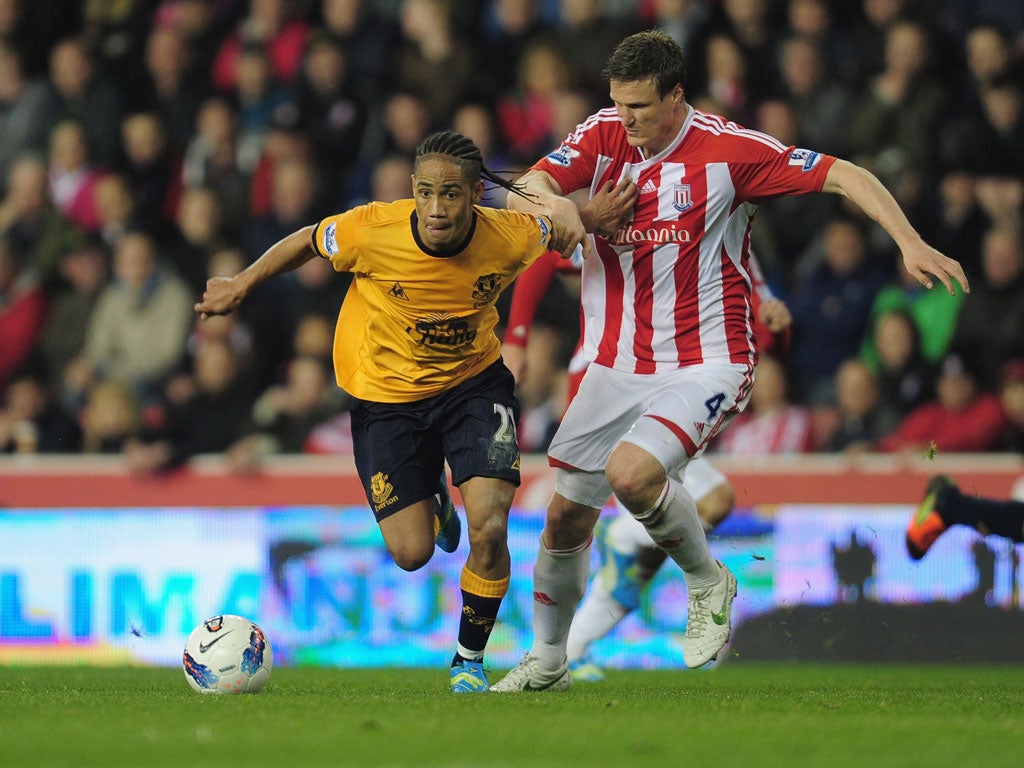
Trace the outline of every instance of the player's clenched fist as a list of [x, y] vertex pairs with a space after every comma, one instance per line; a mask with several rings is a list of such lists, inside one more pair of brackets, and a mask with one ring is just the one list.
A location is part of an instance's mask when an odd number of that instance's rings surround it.
[[245, 297], [245, 292], [239, 289], [237, 276], [235, 277], [215, 277], [208, 280], [205, 290], [200, 301], [194, 305], [194, 309], [204, 319], [210, 316], [228, 314], [236, 309]]

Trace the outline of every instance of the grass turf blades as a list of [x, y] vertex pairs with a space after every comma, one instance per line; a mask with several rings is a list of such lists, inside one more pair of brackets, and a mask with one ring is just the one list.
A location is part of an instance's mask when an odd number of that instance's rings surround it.
[[609, 671], [607, 681], [558, 693], [451, 696], [443, 670], [356, 670], [277, 668], [265, 693], [250, 696], [200, 696], [192, 692], [177, 669], [0, 667], [0, 765], [57, 766], [145, 765], [150, 768], [210, 765], [285, 766], [529, 766], [533, 767], [703, 765], [800, 767], [986, 765], [1019, 767], [1024, 760], [1024, 670], [1016, 667], [852, 666], [730, 664], [711, 671]]

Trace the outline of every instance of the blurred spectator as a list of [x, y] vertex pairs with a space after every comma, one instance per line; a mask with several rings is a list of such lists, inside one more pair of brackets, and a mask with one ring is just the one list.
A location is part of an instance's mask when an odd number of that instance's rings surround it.
[[394, 153], [405, 155], [411, 160], [414, 156], [416, 147], [424, 140], [431, 131], [433, 123], [427, 106], [424, 100], [418, 96], [406, 91], [399, 91], [386, 98], [383, 107], [383, 121], [380, 144], [376, 149], [378, 156]]
[[309, 25], [300, 15], [293, 13], [291, 0], [249, 0], [247, 11], [225, 38], [218, 51], [211, 75], [213, 86], [223, 93], [231, 93], [238, 85], [238, 61], [247, 46], [256, 45], [263, 47], [269, 59], [271, 75], [276, 82], [285, 84], [294, 82], [298, 76]]
[[1015, 79], [1005, 77], [983, 90], [982, 102], [985, 125], [983, 133], [978, 137], [988, 154], [988, 158], [979, 158], [978, 162], [984, 172], [1019, 177], [1024, 176], [1024, 87]]
[[786, 21], [789, 35], [809, 41], [823, 58], [823, 68], [840, 88], [846, 89], [855, 82], [858, 75], [859, 58], [851, 43], [848, 29], [844, 24], [844, 10], [831, 0], [786, 0]]
[[968, 75], [976, 92], [981, 92], [997, 83], [1005, 77], [1018, 77], [1022, 74], [1020, 70], [1022, 64], [1019, 53], [1016, 51], [1013, 33], [1006, 25], [991, 17], [974, 24], [968, 31], [964, 41], [965, 61]]
[[131, 229], [136, 227], [143, 228], [136, 222], [136, 197], [125, 178], [119, 173], [105, 173], [98, 179], [93, 189], [93, 193], [97, 222], [96, 230], [103, 241], [110, 247], [115, 246], [118, 239]]
[[197, 117], [196, 130], [186, 149], [182, 172], [182, 180], [185, 187], [205, 186], [214, 191], [220, 203], [224, 222], [233, 230], [241, 231], [249, 216], [248, 183], [238, 164], [238, 136], [237, 115], [228, 101], [221, 97], [209, 97], [200, 107]]
[[275, 113], [282, 109], [294, 109], [294, 88], [275, 81], [272, 76], [270, 63], [266, 49], [260, 43], [246, 43], [241, 49], [235, 63], [236, 75], [233, 96], [238, 118], [238, 165], [243, 174], [250, 175], [254, 170], [262, 153]]
[[560, 22], [554, 34], [558, 45], [563, 52], [571, 52], [571, 63], [575, 71], [576, 84], [592, 96], [607, 97], [607, 83], [602, 74], [607, 59], [618, 43], [627, 35], [638, 30], [639, 25], [626, 23], [624, 19], [614, 17], [604, 8], [601, 0], [558, 0]]
[[4, 136], [0, 148], [0, 190], [5, 188], [8, 174], [16, 158], [29, 151], [41, 151], [45, 149], [48, 136], [48, 126], [45, 119], [45, 106], [47, 98], [46, 84], [42, 79], [29, 76], [25, 73], [21, 54], [8, 43], [0, 41], [0, 136]]
[[77, 453], [81, 446], [81, 431], [76, 421], [62, 411], [54, 401], [46, 384], [45, 375], [39, 367], [28, 365], [14, 372], [10, 378], [3, 396], [3, 405], [0, 409], [0, 454], [7, 453], [39, 454], [46, 453]]
[[993, 226], [1016, 228], [1021, 227], [1024, 210], [1024, 177], [999, 174], [977, 178], [975, 189], [975, 195], [979, 205]]
[[[930, 291], [924, 288], [906, 270], [901, 256], [896, 256], [895, 263], [896, 278], [878, 291], [871, 306], [869, 323], [888, 311], [905, 311], [912, 317], [919, 334], [921, 355], [928, 363], [937, 363], [947, 351], [956, 328], [959, 310], [965, 295], [958, 289], [954, 296], [945, 291]], [[867, 332], [859, 354], [875, 369], [878, 364], [878, 354], [872, 335]]]
[[[831, 195], [796, 195], [767, 199], [760, 204], [751, 231], [752, 243], [764, 268], [781, 282], [780, 289], [790, 282], [797, 271], [801, 255], [809, 251], [815, 238], [820, 237], [821, 225], [836, 214], [839, 202]], [[798, 119], [791, 103], [783, 99], [766, 99], [759, 103], [752, 128], [767, 133], [789, 146], [802, 147], [798, 133]]]
[[717, 33], [708, 38], [705, 51], [706, 88], [697, 94], [709, 99], [710, 103], [700, 106], [704, 110], [720, 114], [731, 120], [746, 124], [751, 122], [754, 92], [749, 81], [749, 64], [739, 43], [727, 33]]
[[326, 190], [328, 182], [336, 188], [348, 185], [363, 150], [364, 137], [369, 121], [369, 107], [350, 83], [350, 63], [341, 44], [325, 37], [320, 37], [313, 40], [307, 50], [304, 69], [298, 92], [298, 125], [303, 135], [309, 139], [321, 184]]
[[166, 24], [152, 29], [146, 44], [145, 66], [147, 78], [145, 88], [132, 99], [131, 107], [136, 111], [152, 112], [158, 115], [165, 134], [168, 147], [172, 154], [181, 157], [195, 128], [199, 106], [208, 95], [209, 86], [205, 79], [191, 77], [191, 63], [190, 52], [182, 32], [175, 26]]
[[96, 183], [105, 171], [92, 162], [85, 132], [83, 126], [75, 120], [65, 120], [56, 125], [50, 135], [48, 170], [50, 195], [61, 214], [70, 222], [83, 230], [95, 232], [99, 227], [94, 191]]
[[479, 44], [482, 52], [479, 63], [481, 80], [480, 95], [503, 93], [513, 84], [523, 55], [528, 45], [552, 30], [553, 25], [543, 17], [541, 0], [491, 0], [484, 16]]
[[61, 0], [4, 0], [0, 5], [0, 38], [20, 49], [25, 57], [26, 71], [34, 75], [45, 71], [48, 52], [56, 41], [75, 32], [81, 26], [82, 18], [78, 3]]
[[[456, 109], [452, 122], [453, 130], [471, 139], [481, 151], [481, 155], [486, 166], [496, 173], [511, 172], [511, 161], [500, 139], [494, 111], [485, 101], [470, 101], [462, 104]], [[505, 202], [508, 192], [503, 187], [485, 182], [485, 192], [480, 201], [482, 205], [494, 207], [505, 207]], [[558, 141], [566, 134], [558, 135], [558, 129], [553, 120], [553, 140]], [[411, 191], [407, 190], [401, 197], [408, 197]], [[374, 195], [370, 199], [382, 199]]]
[[976, 196], [977, 176], [970, 168], [957, 165], [946, 170], [939, 182], [935, 202], [919, 228], [926, 240], [943, 253], [960, 262], [970, 280], [977, 279], [981, 272], [980, 261], [981, 241], [989, 221]]
[[1000, 446], [1001, 450], [1011, 451], [1020, 454], [1024, 454], [1024, 358], [1011, 360], [1000, 370], [998, 396], [1007, 424], [1007, 429]]
[[881, 440], [878, 445], [879, 450], [886, 452], [903, 451], [930, 455], [935, 449], [944, 453], [992, 451], [998, 448], [1006, 423], [997, 397], [980, 386], [977, 364], [964, 353], [952, 351], [940, 365], [936, 386], [936, 398], [911, 411], [899, 424], [896, 431]]
[[981, 375], [980, 383], [985, 387], [994, 388], [999, 370], [1007, 361], [1024, 356], [1024, 239], [1019, 228], [995, 225], [985, 234], [982, 249], [982, 278], [973, 282], [971, 293], [965, 297], [958, 316], [952, 347], [960, 349], [970, 349], [976, 357]]
[[528, 45], [522, 55], [513, 87], [503, 91], [496, 101], [496, 114], [503, 141], [508, 150], [511, 162], [524, 166], [553, 149], [566, 134], [555, 135], [554, 118], [557, 101], [575, 85], [570, 61], [553, 39], [542, 38]]
[[309, 135], [300, 127], [298, 108], [294, 103], [287, 102], [275, 110], [263, 148], [255, 169], [250, 178], [249, 205], [249, 218], [259, 218], [267, 216], [271, 212], [273, 179], [277, 166], [283, 161], [290, 159], [314, 161], [312, 145]]
[[81, 126], [95, 161], [100, 164], [113, 162], [117, 157], [119, 131], [123, 106], [121, 94], [110, 83], [97, 75], [94, 62], [83, 39], [72, 37], [57, 43], [50, 54], [48, 105], [46, 109], [47, 120], [51, 125], [66, 120], [77, 121]]
[[845, 139], [851, 160], [873, 171], [905, 207], [913, 207], [922, 191], [935, 183], [938, 176], [935, 135], [946, 105], [947, 88], [933, 75], [932, 56], [928, 32], [922, 24], [899, 20], [886, 30], [883, 71], [871, 79], [852, 102], [848, 127]]
[[640, 17], [645, 22], [669, 35], [687, 52], [691, 50], [691, 43], [699, 34], [706, 25], [710, 17], [710, 2], [706, 0], [651, 0], [641, 5], [647, 7], [647, 12]]
[[191, 293], [197, 297], [205, 287], [207, 277], [207, 262], [212, 252], [225, 240], [222, 210], [220, 201], [212, 189], [201, 185], [184, 189], [176, 214], [174, 226], [162, 249], [162, 253], [167, 262], [187, 284]]
[[46, 164], [42, 158], [34, 155], [25, 155], [16, 159], [8, 178], [7, 191], [0, 203], [0, 231], [42, 283], [47, 286], [56, 277], [59, 261], [63, 253], [84, 241], [84, 234], [65, 219], [50, 198]]
[[56, 396], [60, 391], [65, 369], [84, 349], [89, 321], [101, 293], [107, 284], [109, 273], [108, 256], [99, 240], [92, 239], [70, 250], [62, 256], [59, 265], [60, 281], [51, 292], [50, 308], [38, 343], [38, 353], [45, 368], [49, 387]]
[[351, 72], [351, 80], [354, 91], [367, 102], [379, 100], [380, 94], [391, 91], [390, 68], [392, 54], [397, 36], [397, 28], [390, 20], [379, 14], [370, 0], [323, 0], [321, 11], [322, 28], [316, 31], [341, 45]]
[[113, 84], [123, 94], [138, 88], [143, 77], [142, 61], [144, 57], [145, 41], [154, 9], [151, 0], [117, 0], [113, 2], [93, 2], [81, 3], [82, 23], [82, 37], [95, 57], [98, 73]]
[[84, 352], [68, 368], [67, 386], [74, 392], [83, 394], [95, 379], [110, 379], [125, 382], [137, 393], [144, 408], [156, 394], [163, 381], [181, 362], [189, 329], [192, 325], [194, 297], [182, 280], [163, 263], [150, 236], [141, 232], [129, 232], [118, 241], [113, 258], [113, 282], [101, 293], [89, 324]]
[[254, 404], [249, 424], [242, 437], [228, 448], [226, 458], [235, 471], [247, 472], [256, 471], [265, 457], [276, 454], [294, 454], [304, 452], [310, 435], [316, 427], [320, 426], [342, 410], [344, 401], [341, 391], [336, 387], [330, 369], [322, 358], [299, 356], [289, 363], [287, 377], [283, 384], [269, 387]]
[[426, 107], [431, 123], [439, 125], [449, 123], [456, 105], [472, 95], [476, 70], [475, 47], [467, 41], [459, 38], [453, 23], [453, 7], [450, 0], [403, 0], [399, 13], [400, 37], [395, 51], [392, 78], [394, 88], [410, 92], [422, 99]]
[[168, 26], [180, 34], [186, 46], [188, 67], [188, 80], [202, 83], [204, 87], [212, 87], [211, 72], [227, 31], [224, 27], [234, 18], [235, 10], [231, 7], [239, 4], [234, 0], [227, 5], [207, 0], [162, 0], [153, 20], [157, 27]]
[[329, 317], [317, 312], [311, 312], [301, 316], [296, 325], [292, 347], [294, 357], [308, 357], [318, 359], [329, 366], [332, 365], [332, 353], [334, 341], [334, 324]]
[[173, 220], [181, 193], [181, 158], [173, 152], [167, 141], [163, 123], [157, 112], [135, 112], [126, 116], [121, 125], [121, 132], [123, 153], [117, 169], [124, 179], [133, 196], [133, 220], [140, 227], [157, 236], [165, 234]]
[[778, 359], [768, 355], [761, 355], [757, 368], [756, 377], [747, 408], [732, 419], [712, 444], [714, 452], [731, 455], [786, 454], [803, 453], [812, 451], [814, 436], [810, 409], [791, 400], [786, 369]]
[[909, 0], [859, 0], [860, 10], [852, 23], [850, 35], [853, 49], [857, 55], [853, 57], [849, 82], [859, 84], [881, 72], [884, 66], [887, 34], [891, 27], [905, 17]]
[[934, 397], [935, 365], [927, 363], [921, 352], [920, 332], [912, 316], [904, 309], [890, 309], [881, 312], [874, 318], [869, 333], [871, 347], [876, 351], [876, 357], [867, 356], [862, 358], [878, 379], [881, 391], [880, 406], [883, 430], [887, 432], [893, 431], [899, 422], [911, 411]]
[[196, 349], [191, 373], [180, 374], [168, 382], [161, 423], [155, 428], [144, 430], [138, 439], [129, 439], [125, 444], [123, 453], [131, 473], [146, 476], [176, 468], [194, 455], [224, 451], [238, 438], [252, 405], [252, 399], [247, 380], [241, 374], [239, 359], [226, 339], [208, 339]]
[[47, 298], [33, 271], [23, 264], [20, 256], [7, 239], [0, 239], [0, 342], [0, 393], [4, 390], [8, 380], [14, 371], [28, 361], [40, 334], [47, 310]]
[[311, 161], [301, 157], [286, 157], [276, 163], [272, 172], [270, 195], [270, 208], [266, 215], [254, 219], [250, 224], [248, 236], [248, 249], [254, 259], [279, 240], [298, 229], [321, 218], [322, 213], [319, 209], [319, 182]]
[[[289, 311], [282, 312], [282, 307], [288, 307], [289, 287], [281, 281], [272, 280], [259, 285], [239, 309], [227, 316], [209, 318], [196, 324], [192, 332], [190, 343], [197, 349], [199, 340], [207, 336], [218, 335], [228, 338], [239, 358], [246, 361], [247, 371], [257, 392], [274, 382], [279, 381], [287, 359], [290, 355], [295, 322]], [[226, 277], [236, 275], [249, 264], [249, 257], [241, 247], [229, 245], [213, 249], [207, 261], [207, 277]], [[329, 331], [333, 339], [333, 322]]]
[[797, 397], [813, 405], [831, 400], [835, 373], [842, 361], [859, 353], [873, 302], [887, 275], [868, 250], [863, 222], [849, 217], [836, 217], [825, 226], [822, 239], [822, 259], [806, 278], [797, 279], [786, 299], [793, 317], [793, 341], [788, 360], [792, 372], [800, 388]]
[[336, 318], [351, 281], [351, 275], [347, 273], [336, 273], [327, 259], [313, 258], [285, 277], [283, 284], [287, 286], [289, 293], [288, 306], [292, 309], [293, 317], [300, 317], [310, 313], [315, 313], [331, 319], [332, 323]]
[[[774, 3], [770, 9], [768, 0], [721, 0], [707, 28], [688, 52], [688, 59], [694, 63], [692, 81], [693, 91], [710, 93], [714, 99], [714, 90], [711, 85], [711, 73], [706, 67], [725, 53], [726, 47], [722, 43], [723, 38], [732, 41], [736, 47], [735, 51], [730, 49], [727, 54], [730, 68], [743, 67], [743, 91], [748, 96], [770, 93], [776, 71], [776, 36], [774, 24]], [[719, 51], [713, 55], [708, 51], [713, 40]], [[732, 61], [737, 52], [742, 61], [741, 66]]]
[[82, 431], [82, 451], [86, 453], [109, 454], [121, 454], [128, 441], [137, 437], [142, 428], [142, 417], [138, 403], [132, 391], [126, 384], [115, 381], [100, 381], [90, 386], [84, 398], [84, 404], [78, 413]]
[[818, 43], [808, 38], [795, 36], [786, 40], [780, 47], [780, 72], [786, 101], [796, 110], [798, 144], [843, 157], [847, 151], [843, 139], [848, 118], [850, 94], [828, 71], [825, 56]]
[[888, 432], [879, 408], [880, 398], [880, 384], [870, 368], [858, 358], [850, 358], [842, 363], [837, 371], [835, 390], [835, 404], [828, 414], [828, 428], [819, 445], [826, 452], [863, 452], [873, 450], [875, 443]]
[[391, 202], [402, 199], [409, 199], [412, 195], [412, 184], [413, 162], [404, 155], [388, 155], [381, 158], [374, 167], [371, 177], [369, 195], [361, 201], [353, 201], [353, 203], [374, 201]]

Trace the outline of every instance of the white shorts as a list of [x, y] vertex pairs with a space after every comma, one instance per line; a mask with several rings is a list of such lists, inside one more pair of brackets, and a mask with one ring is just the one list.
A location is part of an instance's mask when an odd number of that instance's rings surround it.
[[662, 373], [632, 374], [592, 364], [587, 369], [578, 392], [571, 402], [548, 449], [549, 461], [553, 466], [571, 471], [603, 473], [608, 457], [620, 440], [636, 444], [656, 458], [669, 475], [681, 475], [690, 459], [700, 455], [711, 439], [748, 401], [754, 378], [754, 366], [726, 363], [705, 363]]
[[716, 487], [723, 485], [727, 482], [727, 477], [706, 458], [702, 457], [697, 457], [690, 460], [685, 467], [682, 479], [682, 484], [694, 500], [699, 500], [711, 493]]

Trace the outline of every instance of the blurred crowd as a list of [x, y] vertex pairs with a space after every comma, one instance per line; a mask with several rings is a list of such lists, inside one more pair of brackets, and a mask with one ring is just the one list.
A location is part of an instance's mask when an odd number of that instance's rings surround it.
[[[1024, 445], [1024, 2], [1008, 0], [0, 0], [0, 453], [120, 453], [136, 473], [166, 470], [199, 453], [222, 453], [242, 472], [270, 454], [350, 451], [346, 395], [335, 386], [330, 363], [335, 319], [348, 282], [322, 259], [264, 285], [236, 314], [200, 321], [191, 310], [209, 276], [234, 274], [293, 230], [362, 202], [409, 197], [414, 147], [433, 130], [454, 127], [478, 143], [489, 168], [515, 177], [609, 99], [601, 68], [615, 44], [630, 32], [658, 26], [680, 41], [688, 55], [687, 99], [694, 105], [799, 146], [852, 159], [880, 176], [928, 242], [962, 263], [972, 283], [970, 295], [923, 290], [902, 271], [899, 253], [879, 228], [828, 194], [780, 199], [761, 205], [751, 239], [771, 289], [793, 312], [792, 342], [784, 353], [762, 359], [750, 407], [725, 430], [712, 450], [742, 454], [820, 451], [1021, 451]], [[575, 287], [569, 279], [553, 285], [538, 315], [521, 392], [523, 450], [543, 451], [564, 404], [564, 373], [579, 330]], [[484, 202], [502, 207], [502, 189], [493, 189]]]

